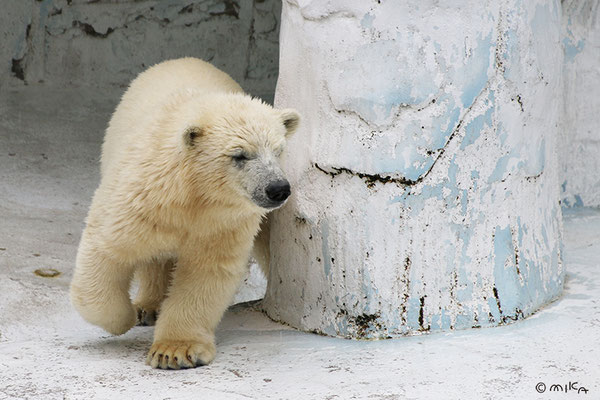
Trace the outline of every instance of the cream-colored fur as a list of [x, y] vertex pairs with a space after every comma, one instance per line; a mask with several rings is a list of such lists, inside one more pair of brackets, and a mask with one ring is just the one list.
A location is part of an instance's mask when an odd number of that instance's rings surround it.
[[[288, 136], [296, 129], [299, 117], [294, 110], [277, 110], [249, 96], [226, 74], [198, 59], [186, 58], [161, 63], [140, 74], [125, 93], [110, 122], [103, 147], [101, 166], [101, 182], [94, 195], [78, 251], [71, 291], [71, 302], [85, 319], [116, 335], [126, 333], [135, 323], [152, 324], [157, 315], [153, 344], [148, 354], [147, 362], [154, 367], [176, 369], [208, 364], [215, 356], [214, 331], [247, 270], [247, 264], [259, 227], [267, 212], [277, 206], [265, 205], [264, 189], [268, 182], [285, 179], [276, 162]], [[140, 280], [140, 290], [133, 306], [129, 296], [130, 283], [134, 275]], [[268, 264], [268, 249], [262, 248], [254, 253], [263, 265]], [[268, 231], [264, 231], [258, 244], [268, 247]]]

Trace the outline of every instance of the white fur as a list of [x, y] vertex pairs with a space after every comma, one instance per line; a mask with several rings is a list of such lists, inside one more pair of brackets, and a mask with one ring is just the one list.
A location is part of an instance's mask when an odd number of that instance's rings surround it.
[[[254, 238], [268, 209], [261, 207], [252, 192], [259, 190], [267, 176], [283, 176], [274, 156], [283, 148], [286, 136], [296, 129], [299, 117], [294, 110], [277, 110], [246, 95], [228, 75], [199, 59], [186, 58], [161, 63], [140, 74], [125, 93], [109, 124], [102, 151], [101, 182], [94, 195], [79, 248], [71, 288], [71, 302], [86, 320], [118, 335], [128, 331], [137, 321], [150, 324], [158, 311], [154, 340], [146, 361], [155, 368], [185, 368], [209, 363], [215, 356], [214, 331], [245, 273]], [[252, 167], [240, 166], [231, 157], [241, 150], [253, 157]], [[140, 290], [134, 306], [127, 294], [134, 274], [140, 281]], [[268, 264], [268, 248], [261, 248], [256, 255], [263, 264]], [[268, 246], [268, 229], [256, 241]]]

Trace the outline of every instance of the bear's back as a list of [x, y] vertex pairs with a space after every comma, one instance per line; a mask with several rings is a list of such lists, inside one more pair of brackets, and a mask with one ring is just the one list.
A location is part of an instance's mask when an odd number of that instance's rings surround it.
[[163, 107], [176, 93], [187, 90], [204, 93], [217, 92], [243, 92], [242, 88], [228, 75], [205, 61], [191, 57], [166, 61], [152, 67], [143, 72], [132, 82], [122, 98], [110, 121], [104, 140], [102, 149], [101, 172], [103, 177], [111, 164], [117, 164], [120, 157], [127, 156], [121, 152], [129, 147], [129, 141], [139, 141], [144, 127], [152, 123]]

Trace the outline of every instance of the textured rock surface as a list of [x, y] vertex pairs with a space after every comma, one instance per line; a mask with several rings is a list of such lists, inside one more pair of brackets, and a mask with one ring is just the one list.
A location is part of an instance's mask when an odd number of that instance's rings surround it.
[[237, 0], [112, 1], [104, 0], [23, 0], [4, 5], [0, 20], [0, 85], [22, 81], [32, 84], [42, 81], [49, 84], [91, 85], [101, 87], [108, 85], [126, 86], [134, 76], [150, 65], [170, 58], [194, 56], [207, 60], [230, 74], [249, 92], [271, 101], [277, 76], [279, 19], [281, 3], [276, 0], [241, 1]]
[[600, 0], [564, 0], [563, 5], [563, 18], [565, 62], [564, 71], [565, 97], [564, 120], [559, 156], [562, 168], [562, 178], [561, 182], [563, 203], [566, 207], [577, 206], [600, 207], [600, 67]]
[[290, 144], [286, 172], [298, 189], [288, 205], [278, 213], [272, 232], [272, 270], [264, 306], [270, 316], [300, 328], [338, 336], [366, 338], [395, 336], [418, 332], [500, 325], [525, 317], [561, 294], [564, 274], [560, 253], [560, 214], [556, 151], [562, 89], [561, 6], [559, 1], [465, 1], [459, 6], [429, 2], [297, 1], [285, 1], [282, 19], [280, 78], [275, 101], [280, 106], [298, 106], [305, 122]]

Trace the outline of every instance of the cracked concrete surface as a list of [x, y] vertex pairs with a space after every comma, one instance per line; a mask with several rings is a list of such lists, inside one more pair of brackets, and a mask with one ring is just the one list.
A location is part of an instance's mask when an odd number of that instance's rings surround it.
[[[550, 395], [536, 392], [536, 385], [568, 384], [573, 381], [589, 390], [587, 398], [600, 397], [600, 302], [600, 211], [587, 210], [566, 214], [564, 260], [568, 272], [563, 297], [529, 318], [508, 326], [376, 341], [352, 341], [299, 332], [273, 322], [252, 307], [234, 306], [226, 315], [217, 333], [218, 355], [211, 366], [185, 371], [157, 371], [143, 364], [152, 339], [152, 327], [137, 327], [121, 337], [114, 337], [84, 322], [69, 305], [67, 291], [84, 217], [98, 178], [98, 159], [103, 130], [120, 92], [64, 89], [30, 86], [0, 93], [0, 399], [139, 399], [194, 398], [235, 399], [420, 399], [431, 398], [462, 399], [547, 399]], [[51, 279], [34, 274], [37, 269], [55, 269], [61, 274]]]

